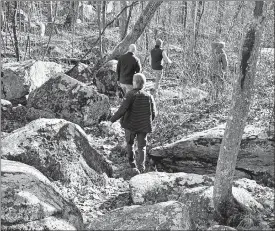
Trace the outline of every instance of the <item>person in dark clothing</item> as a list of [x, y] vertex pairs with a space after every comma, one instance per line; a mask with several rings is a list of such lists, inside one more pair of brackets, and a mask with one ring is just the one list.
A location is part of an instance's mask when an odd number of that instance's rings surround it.
[[[131, 167], [137, 169], [138, 173], [145, 171], [146, 148], [147, 142], [147, 134], [152, 132], [152, 122], [155, 118], [156, 108], [154, 99], [152, 95], [148, 93], [143, 90], [146, 82], [146, 78], [143, 74], [139, 73], [134, 75], [133, 80], [133, 89], [127, 93], [125, 98], [120, 107], [115, 114], [111, 117], [110, 121], [113, 123], [121, 118], [121, 125], [125, 130], [125, 135], [127, 146], [127, 150], [129, 161]], [[139, 159], [136, 163], [136, 159], [134, 149], [134, 141], [137, 136]]]
[[155, 96], [157, 93], [163, 74], [163, 62], [165, 62], [171, 64], [172, 62], [168, 57], [164, 49], [162, 48], [163, 42], [161, 39], [158, 39], [157, 38], [155, 47], [151, 50], [151, 66], [156, 77], [156, 78], [153, 95]]
[[120, 87], [121, 87], [125, 94], [129, 91], [133, 89], [133, 74], [141, 72], [141, 66], [139, 58], [135, 56], [136, 51], [136, 47], [134, 43], [129, 46], [129, 51], [125, 54], [121, 56], [120, 57], [118, 61], [117, 67], [118, 83]]

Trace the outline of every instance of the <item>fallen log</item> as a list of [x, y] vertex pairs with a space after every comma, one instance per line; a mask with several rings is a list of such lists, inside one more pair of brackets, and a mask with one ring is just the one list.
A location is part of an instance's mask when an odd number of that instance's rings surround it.
[[[154, 148], [150, 151], [149, 156], [157, 165], [161, 169], [168, 172], [182, 172], [202, 174], [215, 174], [219, 151], [224, 132], [224, 126], [220, 126], [215, 128], [193, 134], [178, 141], [173, 143]], [[246, 130], [243, 136], [238, 157], [236, 169], [236, 177], [246, 177], [268, 186], [274, 186], [274, 141], [267, 138], [260, 130], [250, 126]]]

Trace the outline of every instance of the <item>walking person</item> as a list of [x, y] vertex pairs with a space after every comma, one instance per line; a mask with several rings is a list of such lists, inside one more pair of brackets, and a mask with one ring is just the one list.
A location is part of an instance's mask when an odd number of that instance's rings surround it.
[[[146, 82], [146, 77], [141, 73], [136, 73], [133, 78], [133, 90], [129, 91], [126, 95], [124, 100], [119, 108], [115, 114], [111, 117], [110, 121], [113, 123], [121, 118], [121, 125], [125, 130], [125, 135], [127, 146], [127, 150], [129, 161], [130, 167], [135, 170], [137, 174], [145, 171], [146, 148], [147, 142], [147, 134], [152, 132], [152, 122], [155, 118], [156, 108], [154, 99], [152, 95], [144, 91], [144, 87]], [[138, 151], [139, 157], [137, 161], [136, 159], [134, 148], [134, 141], [137, 137]]]
[[122, 89], [125, 95], [128, 91], [129, 91], [133, 89], [133, 74], [141, 72], [141, 66], [139, 58], [135, 55], [137, 49], [135, 44], [130, 44], [129, 48], [127, 53], [119, 57], [117, 65], [118, 84]]
[[156, 77], [155, 82], [154, 90], [153, 94], [155, 97], [158, 92], [158, 90], [161, 80], [163, 76], [163, 66], [164, 62], [169, 64], [173, 63], [172, 62], [168, 57], [164, 49], [163, 48], [163, 41], [160, 39], [158, 39], [157, 38], [155, 47], [151, 50], [151, 66], [153, 70], [154, 76]]
[[224, 42], [215, 42], [213, 43], [212, 44], [212, 50], [213, 54], [212, 61], [210, 79], [212, 86], [212, 91], [211, 95], [212, 99], [210, 100], [214, 101], [220, 97], [223, 89], [224, 89], [224, 81], [228, 65], [227, 56], [224, 50], [225, 44]]

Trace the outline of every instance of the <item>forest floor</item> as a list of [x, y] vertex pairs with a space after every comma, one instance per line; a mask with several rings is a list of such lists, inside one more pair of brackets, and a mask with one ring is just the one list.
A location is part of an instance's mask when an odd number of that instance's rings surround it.
[[[207, 100], [207, 92], [193, 87], [182, 87], [173, 80], [168, 78], [164, 78], [158, 99], [156, 100], [158, 108], [158, 114], [154, 124], [154, 132], [148, 136], [148, 150], [156, 146], [173, 142], [185, 136], [198, 131], [202, 131], [225, 123], [228, 112], [228, 109], [222, 101], [212, 104]], [[89, 186], [78, 189], [68, 189], [71, 198], [81, 211], [86, 225], [93, 219], [103, 215], [110, 211], [120, 207], [132, 205], [130, 194], [129, 184], [130, 176], [126, 173], [129, 168], [128, 161], [124, 147], [125, 146], [123, 132], [118, 121], [112, 125], [112, 130], [104, 121], [96, 127], [88, 128], [84, 128], [93, 146], [102, 154], [112, 161], [114, 171], [113, 178], [108, 178], [106, 186], [102, 188], [97, 188], [93, 186]], [[255, 123], [250, 115], [248, 123], [260, 128], [269, 122], [263, 121], [269, 118], [260, 113], [263, 109], [254, 107], [251, 114], [256, 113], [262, 123]], [[118, 107], [122, 100], [117, 98], [110, 99], [113, 113]], [[150, 88], [154, 83], [148, 80], [147, 87]], [[147, 160], [147, 171], [151, 170]], [[259, 108], [262, 105], [258, 104]], [[273, 222], [269, 219], [268, 222]]]

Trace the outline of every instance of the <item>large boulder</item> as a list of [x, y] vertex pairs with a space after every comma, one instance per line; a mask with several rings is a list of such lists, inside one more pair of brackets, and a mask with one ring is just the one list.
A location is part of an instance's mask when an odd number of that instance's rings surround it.
[[91, 75], [89, 66], [87, 64], [81, 63], [76, 64], [73, 68], [66, 72], [67, 75], [81, 82], [86, 83], [91, 81], [90, 75]]
[[185, 205], [179, 202], [175, 201], [169, 201], [152, 205], [142, 206], [129, 206], [117, 209], [103, 216], [99, 219], [94, 219], [88, 227], [89, 230], [193, 230], [193, 227], [189, 213]]
[[31, 60], [26, 61], [9, 63], [2, 64], [1, 83], [2, 97], [12, 102], [13, 103], [17, 103], [17, 100], [21, 99], [35, 89], [39, 87], [56, 73], [63, 72], [62, 65], [51, 62], [46, 62]]
[[51, 112], [43, 110], [36, 109], [31, 107], [32, 108], [27, 108], [27, 107], [20, 104], [16, 105], [17, 106], [12, 106], [11, 102], [7, 101], [8, 100], [1, 99], [1, 130], [5, 132], [11, 132], [26, 125], [29, 122], [36, 119], [41, 118], [55, 118], [55, 114]]
[[24, 126], [27, 122], [26, 118], [27, 108], [24, 106], [20, 104], [14, 107], [12, 105], [9, 101], [1, 99], [1, 131], [10, 132]]
[[83, 229], [83, 220], [80, 212], [76, 206], [71, 202], [65, 200], [58, 190], [43, 174], [33, 167], [15, 161], [1, 160], [1, 230], [78, 230]]
[[[178, 201], [186, 205], [190, 214], [190, 216], [196, 225], [196, 228], [200, 230], [205, 230], [215, 224], [214, 217], [213, 194], [213, 189], [214, 179], [210, 177], [195, 174], [179, 173], [149, 172], [151, 173], [142, 174], [135, 176], [130, 180], [131, 197], [134, 204], [150, 204], [174, 200]], [[259, 196], [255, 193], [261, 186], [257, 185], [258, 187], [252, 186], [250, 187], [255, 189], [254, 192], [248, 191], [249, 183], [245, 184], [242, 180], [238, 180], [232, 190], [232, 192], [234, 197], [241, 207], [248, 211], [257, 211], [261, 214], [267, 213], [271, 214], [271, 206], [267, 211], [265, 203], [269, 204], [272, 199], [274, 199], [274, 194], [272, 198], [272, 190], [266, 187], [268, 193], [264, 195], [260, 200]], [[242, 185], [246, 185], [245, 189]], [[264, 199], [266, 197], [269, 199]]]
[[80, 126], [64, 120], [62, 119], [38, 119], [15, 131], [9, 134], [2, 139], [2, 158], [21, 162], [33, 166], [50, 179], [56, 181], [60, 181], [64, 184], [68, 184], [74, 186], [85, 185], [90, 182], [94, 183], [98, 185], [103, 185], [106, 181], [106, 174], [111, 177], [112, 173], [111, 163], [103, 156], [96, 151], [90, 144], [85, 133]]
[[95, 78], [95, 82], [99, 92], [110, 95], [115, 95], [118, 89], [117, 80], [116, 66], [118, 61], [116, 60], [109, 60], [104, 66], [100, 68], [96, 74]]
[[110, 115], [110, 106], [108, 97], [106, 95], [100, 94], [91, 86], [87, 86], [83, 83], [72, 78], [64, 74], [60, 73], [46, 82], [39, 88], [30, 93], [27, 106], [42, 110], [53, 112], [57, 118], [62, 118], [82, 126], [88, 126], [96, 124], [105, 119]]
[[147, 204], [172, 200], [178, 200], [180, 195], [183, 193], [184, 189], [199, 187], [202, 188], [206, 188], [213, 185], [214, 179], [205, 175], [191, 174], [180, 172], [182, 173], [176, 173], [154, 172], [150, 172], [148, 173], [138, 175], [130, 179], [130, 187], [132, 200], [134, 204]]
[[[220, 147], [223, 138], [224, 130], [224, 125], [204, 131], [195, 133], [176, 142], [158, 147], [153, 148], [150, 153], [150, 157], [158, 163], [160, 168], [169, 172], [185, 172], [201, 174], [215, 174]], [[268, 139], [263, 130], [251, 126], [247, 126], [243, 136], [237, 161], [236, 172], [236, 177], [245, 177], [257, 180], [257, 182], [263, 183], [269, 186], [274, 185], [274, 142]]]

